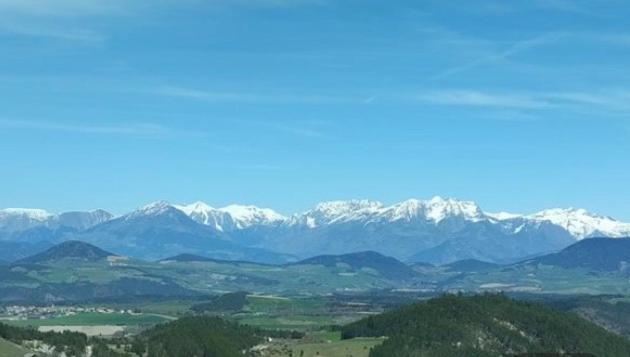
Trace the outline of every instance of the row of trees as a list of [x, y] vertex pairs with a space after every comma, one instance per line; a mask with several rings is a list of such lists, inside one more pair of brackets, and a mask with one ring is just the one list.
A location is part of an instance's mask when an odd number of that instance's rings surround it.
[[63, 352], [71, 356], [83, 354], [88, 343], [87, 336], [81, 333], [65, 331], [60, 333], [56, 332], [41, 332], [33, 328], [22, 328], [0, 323], [0, 337], [18, 344], [20, 344], [24, 341], [30, 341], [35, 340], [40, 341], [54, 347], [56, 352]]

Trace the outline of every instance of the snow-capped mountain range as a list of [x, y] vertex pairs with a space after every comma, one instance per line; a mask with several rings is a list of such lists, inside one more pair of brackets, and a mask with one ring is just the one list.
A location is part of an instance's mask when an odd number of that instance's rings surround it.
[[421, 220], [438, 223], [446, 219], [457, 218], [472, 222], [486, 221], [496, 223], [514, 220], [522, 220], [534, 222], [549, 222], [565, 229], [577, 240], [595, 236], [618, 237], [630, 236], [630, 223], [621, 222], [612, 218], [591, 213], [583, 209], [550, 209], [528, 215], [516, 214], [504, 212], [494, 213], [484, 212], [475, 202], [452, 199], [444, 199], [438, 196], [426, 200], [411, 199], [387, 207], [379, 201], [363, 200], [333, 201], [320, 203], [307, 212], [285, 216], [271, 209], [253, 206], [233, 205], [221, 208], [214, 208], [203, 202], [197, 202], [186, 205], [173, 205], [199, 223], [212, 226], [221, 231], [228, 231], [244, 229], [256, 226], [299, 226], [303, 225], [312, 228], [343, 222], [361, 221], [365, 223]]
[[[59, 240], [72, 238], [101, 243], [104, 248], [111, 249], [123, 244], [133, 247], [129, 252], [143, 256], [155, 257], [173, 255], [159, 250], [175, 247], [178, 252], [187, 252], [187, 244], [194, 241], [196, 254], [210, 247], [203, 240], [224, 241], [230, 244], [222, 246], [223, 253], [244, 258], [264, 254], [268, 262], [271, 255], [277, 253], [301, 258], [321, 254], [338, 254], [369, 250], [373, 250], [402, 259], [440, 263], [467, 258], [473, 258], [497, 262], [508, 261], [561, 249], [578, 240], [593, 237], [630, 237], [630, 225], [611, 218], [590, 213], [583, 209], [551, 209], [528, 215], [484, 212], [475, 202], [436, 197], [426, 200], [412, 199], [391, 205], [369, 200], [332, 201], [321, 203], [306, 212], [285, 216], [271, 209], [244, 205], [231, 205], [217, 209], [203, 202], [180, 205], [173, 205], [163, 201], [154, 202], [117, 218], [103, 210], [54, 214], [38, 209], [18, 209], [12, 208], [0, 210], [0, 241], [16, 238]], [[73, 233], [41, 233], [37, 228], [53, 230], [68, 226]], [[251, 255], [234, 254], [241, 247]], [[159, 236], [160, 244], [150, 240]]]

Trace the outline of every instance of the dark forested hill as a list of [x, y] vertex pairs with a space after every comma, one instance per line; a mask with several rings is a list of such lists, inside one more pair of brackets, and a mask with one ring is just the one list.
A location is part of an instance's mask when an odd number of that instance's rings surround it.
[[329, 267], [334, 267], [338, 264], [344, 264], [356, 270], [364, 268], [370, 268], [379, 272], [383, 277], [394, 280], [402, 280], [409, 279], [415, 276], [415, 272], [410, 267], [394, 258], [385, 256], [376, 252], [370, 251], [361, 252], [339, 255], [322, 255], [303, 260], [292, 265], [321, 265]]
[[242, 351], [248, 349], [262, 341], [260, 337], [256, 335], [253, 329], [222, 320], [218, 318], [206, 317], [188, 317], [163, 325], [157, 326], [150, 330], [146, 334], [149, 355], [155, 357], [186, 356], [215, 356], [220, 357], [243, 356]]
[[154, 357], [194, 356], [203, 357], [238, 357], [250, 354], [244, 353], [255, 345], [264, 341], [266, 337], [299, 338], [303, 335], [288, 331], [267, 331], [227, 321], [217, 317], [202, 316], [198, 317], [185, 317], [163, 325], [159, 325], [145, 332], [137, 338], [138, 342], [145, 345], [149, 356]]
[[390, 312], [364, 319], [344, 327], [342, 331], [343, 338], [351, 338], [361, 336], [388, 336], [387, 340], [370, 353], [370, 357], [451, 356], [499, 356], [509, 354], [532, 353], [589, 353], [598, 356], [630, 356], [630, 341], [609, 332], [573, 314], [558, 311], [533, 303], [515, 301], [500, 295], [488, 295], [468, 297], [449, 295], [422, 303], [412, 305]]
[[103, 250], [93, 245], [79, 241], [67, 241], [54, 246], [41, 253], [19, 260], [14, 264], [32, 264], [48, 262], [54, 262], [59, 260], [68, 258], [84, 260], [85, 261], [95, 261], [103, 259], [114, 254]]
[[593, 238], [583, 240], [564, 249], [557, 253], [543, 256], [530, 260], [529, 262], [549, 265], [560, 266], [564, 268], [583, 268], [595, 271], [614, 271], [630, 267], [630, 238]]

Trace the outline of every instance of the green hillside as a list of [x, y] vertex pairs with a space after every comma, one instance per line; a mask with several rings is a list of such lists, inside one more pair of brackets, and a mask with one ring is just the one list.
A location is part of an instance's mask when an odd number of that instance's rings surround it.
[[29, 352], [25, 349], [9, 341], [0, 338], [0, 356], [7, 357], [22, 357]]
[[395, 280], [400, 280], [413, 279], [416, 275], [414, 271], [407, 265], [394, 258], [390, 257], [371, 251], [366, 251], [340, 255], [322, 255], [309, 258], [290, 265], [320, 265], [328, 267], [336, 267], [340, 265], [344, 265], [350, 268], [354, 271], [359, 271], [362, 269], [372, 269], [377, 272], [382, 276], [388, 279]]
[[484, 295], [469, 297], [448, 295], [379, 315], [367, 318], [345, 326], [342, 331], [343, 338], [387, 336], [389, 338], [381, 345], [373, 348], [370, 357], [393, 356], [499, 356], [507, 354], [536, 353], [589, 353], [599, 356], [630, 356], [630, 341], [609, 332], [573, 314], [557, 311], [537, 304], [512, 300], [500, 295]]

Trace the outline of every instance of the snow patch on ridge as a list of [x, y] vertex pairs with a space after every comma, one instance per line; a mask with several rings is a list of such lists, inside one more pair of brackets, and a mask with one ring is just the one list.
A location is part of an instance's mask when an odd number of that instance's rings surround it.
[[517, 218], [521, 218], [524, 216], [521, 214], [516, 214], [507, 212], [503, 212], [491, 213], [486, 212], [485, 215], [496, 220], [501, 221], [513, 219]]
[[40, 221], [44, 221], [54, 217], [55, 215], [46, 211], [42, 209], [17, 208], [16, 208], [8, 208], [0, 210], [0, 217], [4, 218], [10, 216], [19, 216], [30, 219]]
[[421, 218], [438, 223], [447, 218], [454, 217], [458, 217], [475, 222], [480, 221], [486, 218], [484, 214], [478, 206], [473, 201], [461, 201], [453, 199], [446, 199], [436, 196], [431, 199], [426, 201], [411, 199], [387, 208], [385, 213], [392, 221], [399, 220], [411, 220], [415, 218]]
[[598, 236], [619, 237], [630, 236], [630, 224], [626, 223], [620, 222], [612, 218], [591, 213], [583, 209], [577, 209], [573, 208], [563, 209], [558, 208], [546, 210], [527, 216], [528, 219], [539, 221], [547, 221], [562, 227], [579, 240], [590, 237]]
[[218, 210], [229, 214], [236, 223], [238, 228], [245, 228], [257, 224], [272, 224], [284, 221], [286, 217], [268, 208], [261, 208], [250, 205], [229, 205]]
[[278, 224], [286, 220], [286, 217], [268, 208], [261, 208], [250, 205], [231, 205], [221, 208], [215, 208], [203, 202], [199, 201], [188, 205], [175, 205], [174, 207], [183, 212], [197, 222], [214, 227], [220, 231], [227, 231], [235, 229], [243, 229], [257, 225], [273, 225]]

